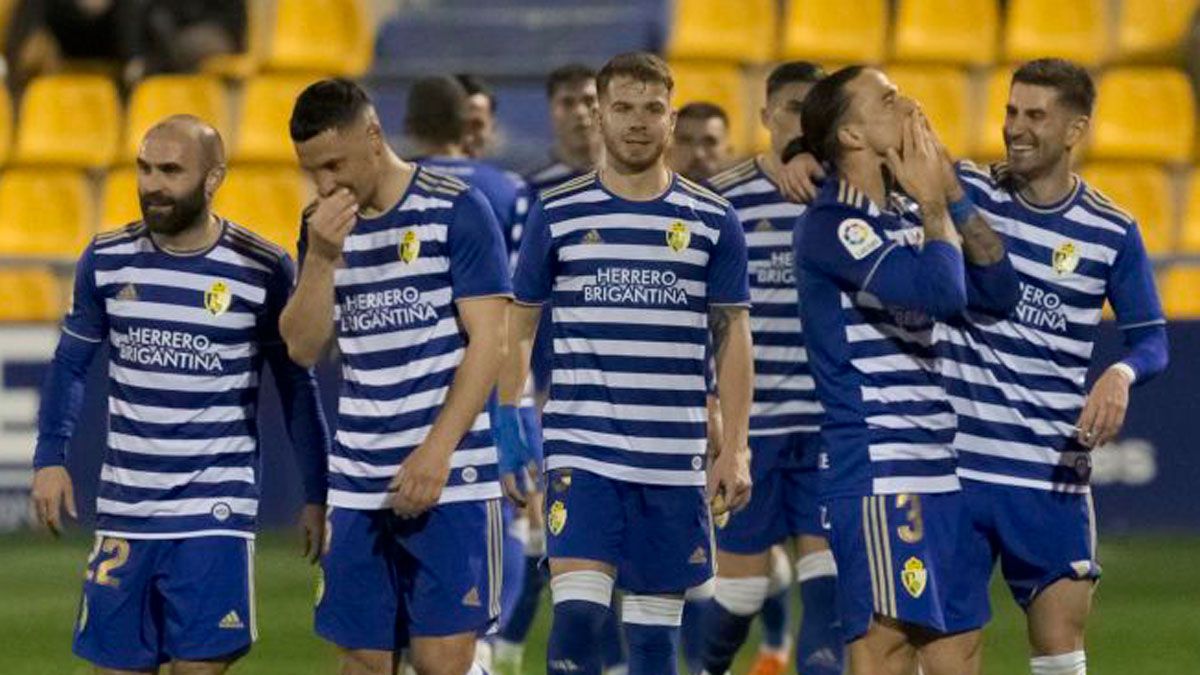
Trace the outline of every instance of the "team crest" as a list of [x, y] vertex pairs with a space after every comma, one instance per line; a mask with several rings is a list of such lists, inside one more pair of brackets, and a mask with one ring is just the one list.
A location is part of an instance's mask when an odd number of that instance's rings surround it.
[[1070, 241], [1066, 241], [1053, 251], [1052, 256], [1052, 266], [1055, 272], [1059, 275], [1065, 275], [1074, 272], [1080, 260], [1078, 251], [1074, 243]]
[[687, 225], [681, 221], [676, 221], [669, 228], [666, 236], [669, 247], [674, 251], [679, 252], [689, 247], [691, 234]]
[[914, 599], [920, 597], [923, 593], [926, 587], [927, 579], [927, 571], [922, 561], [915, 557], [911, 557], [905, 562], [901, 577], [901, 582], [905, 589]]
[[596, 229], [590, 229], [584, 236], [582, 240], [584, 244], [597, 244], [602, 242], [602, 238]]
[[204, 300], [206, 309], [214, 316], [219, 316], [229, 309], [232, 299], [232, 294], [226, 283], [222, 281], [214, 281], [206, 292]]
[[552, 535], [558, 536], [565, 527], [567, 519], [567, 511], [563, 501], [555, 501], [550, 507], [547, 518], [547, 526]]
[[403, 235], [399, 247], [399, 257], [405, 264], [410, 264], [416, 260], [420, 254], [420, 239], [417, 233], [413, 230], [408, 230]]

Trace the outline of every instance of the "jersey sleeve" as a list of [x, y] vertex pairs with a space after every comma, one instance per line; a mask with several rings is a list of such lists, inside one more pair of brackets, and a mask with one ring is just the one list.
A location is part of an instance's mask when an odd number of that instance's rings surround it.
[[707, 274], [708, 301], [710, 305], [750, 305], [750, 299], [748, 273], [748, 256], [744, 233], [741, 223], [732, 207], [727, 207], [725, 216], [721, 220], [718, 238], [710, 259]]
[[63, 331], [88, 342], [99, 343], [108, 332], [108, 321], [105, 305], [96, 285], [95, 270], [95, 253], [94, 246], [89, 246], [81, 256], [76, 266], [71, 306], [63, 322]]
[[279, 329], [279, 321], [296, 281], [296, 269], [291, 257], [285, 254], [279, 259], [278, 263], [267, 280], [265, 286], [266, 294], [263, 308], [259, 318], [258, 331], [259, 341], [263, 344], [278, 344], [283, 342]]
[[1116, 314], [1118, 326], [1123, 329], [1165, 323], [1153, 270], [1137, 225], [1133, 224], [1128, 229], [1123, 244], [1114, 261], [1106, 289], [1107, 298]]
[[515, 298], [519, 302], [527, 304], [542, 304], [550, 300], [554, 278], [552, 238], [543, 207], [539, 200], [532, 208], [527, 218], [521, 239], [518, 258], [513, 281]]
[[456, 300], [497, 295], [509, 295], [512, 291], [506, 260], [506, 250], [499, 224], [491, 207], [478, 190], [471, 188], [457, 199], [447, 236], [453, 297]]

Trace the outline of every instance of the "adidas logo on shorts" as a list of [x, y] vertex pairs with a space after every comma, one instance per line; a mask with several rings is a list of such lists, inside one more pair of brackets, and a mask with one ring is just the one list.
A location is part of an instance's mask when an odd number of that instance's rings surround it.
[[231, 611], [225, 615], [218, 624], [220, 629], [244, 629], [245, 625], [236, 611]]
[[464, 596], [462, 599], [462, 605], [469, 607], [481, 607], [480, 595], [477, 587], [472, 587]]

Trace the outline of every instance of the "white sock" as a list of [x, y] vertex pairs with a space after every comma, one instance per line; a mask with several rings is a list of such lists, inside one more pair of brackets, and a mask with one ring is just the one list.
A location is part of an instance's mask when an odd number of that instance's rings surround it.
[[1086, 675], [1086, 653], [1081, 650], [1059, 655], [1033, 657], [1030, 662], [1032, 675]]
[[510, 663], [520, 665], [523, 659], [523, 644], [516, 643], [501, 639], [497, 639], [493, 645], [493, 663]]
[[753, 616], [760, 611], [767, 595], [769, 581], [767, 577], [726, 578], [718, 577], [714, 597], [715, 601], [722, 607], [730, 613], [739, 616]]
[[836, 563], [831, 550], [822, 550], [805, 555], [797, 561], [795, 571], [797, 583], [802, 583], [811, 579], [823, 576], [836, 576], [837, 572]]

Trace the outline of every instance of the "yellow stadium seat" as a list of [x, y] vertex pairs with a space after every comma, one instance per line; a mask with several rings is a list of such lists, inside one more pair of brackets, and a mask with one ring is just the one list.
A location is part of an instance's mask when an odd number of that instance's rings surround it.
[[228, 104], [224, 87], [219, 79], [210, 75], [161, 75], [148, 78], [140, 83], [133, 91], [130, 101], [125, 137], [123, 159], [131, 160], [136, 157], [143, 135], [154, 124], [173, 114], [191, 114], [199, 117], [215, 127], [228, 142], [230, 123]]
[[101, 208], [100, 231], [112, 230], [141, 219], [141, 215], [138, 193], [136, 169], [129, 167], [111, 168], [105, 178], [103, 190]]
[[1186, 204], [1180, 236], [1180, 249], [1187, 253], [1200, 253], [1200, 171], [1193, 171], [1188, 181]]
[[271, 8], [268, 2], [255, 1], [246, 3], [246, 50], [240, 53], [218, 55], [206, 59], [201, 65], [201, 72], [231, 79], [244, 79], [256, 73], [265, 54], [265, 46], [268, 39], [267, 32]]
[[229, 171], [224, 183], [218, 190], [215, 198], [214, 209], [218, 214], [251, 230], [286, 249], [294, 254], [299, 231], [298, 225], [307, 194], [304, 181], [298, 170], [287, 168], [274, 168], [247, 166], [234, 166]]
[[983, 161], [1002, 159], [1006, 153], [1003, 137], [1003, 131], [1012, 73], [1012, 69], [1005, 67], [995, 67], [987, 78], [983, 100], [983, 109], [973, 116], [978, 125], [970, 134], [974, 142], [969, 154], [974, 158]]
[[1174, 266], [1159, 275], [1159, 289], [1164, 311], [1169, 319], [1200, 319], [1200, 266]]
[[1100, 79], [1093, 125], [1093, 156], [1100, 159], [1145, 160], [1172, 162], [1183, 162], [1189, 160], [1193, 147], [1195, 124], [1195, 109], [1191, 87], [1187, 78], [1181, 71], [1169, 68], [1128, 68], [1111, 69]]
[[120, 104], [117, 90], [112, 80], [100, 75], [52, 75], [35, 79], [26, 90], [20, 104], [19, 126], [14, 160], [21, 164], [54, 165], [84, 168], [101, 168], [111, 164], [116, 154], [120, 131]]
[[1136, 220], [1147, 250], [1152, 256], [1172, 253], [1175, 248], [1175, 214], [1172, 181], [1169, 173], [1157, 165], [1145, 163], [1110, 163], [1091, 163], [1085, 166], [1081, 174], [1088, 185], [1098, 191], [1120, 210], [1129, 214]]
[[265, 69], [277, 71], [325, 72], [349, 76], [363, 75], [370, 66], [373, 47], [373, 33], [364, 0], [276, 0], [269, 28], [264, 65]]
[[735, 152], [739, 152], [750, 146], [749, 139], [747, 104], [748, 94], [743, 89], [743, 82], [738, 67], [732, 64], [705, 62], [683, 62], [670, 64], [674, 81], [673, 104], [678, 109], [691, 102], [705, 101], [713, 103], [724, 109], [729, 118], [731, 139]]
[[0, 255], [60, 259], [75, 259], [86, 245], [93, 231], [94, 203], [86, 177], [79, 172], [63, 169], [31, 169], [12, 169], [0, 177]]
[[1120, 5], [1116, 41], [1117, 57], [1123, 61], [1166, 58], [1179, 52], [1190, 22], [1198, 4], [1197, 0], [1123, 0]]
[[996, 60], [999, 29], [997, 5], [996, 0], [900, 0], [894, 28], [893, 58], [900, 61], [948, 63], [977, 66], [989, 65]]
[[0, 87], [0, 164], [6, 163], [10, 156], [12, 147], [14, 126], [13, 111], [13, 104], [7, 87]]
[[776, 35], [775, 0], [743, 0], [737, 3], [726, 0], [676, 0], [667, 54], [670, 59], [712, 59], [739, 62], [762, 63], [772, 58], [775, 52]]
[[853, 3], [842, 0], [791, 0], [787, 5], [784, 28], [783, 58], [788, 59], [802, 59], [848, 63], [878, 63], [884, 60], [888, 15], [887, 0], [859, 0]]
[[52, 271], [47, 268], [35, 267], [0, 267], [0, 322], [37, 322], [56, 321], [62, 317], [63, 309], [64, 290]]
[[1011, 63], [1046, 57], [1058, 57], [1072, 60], [1087, 66], [1099, 65], [1108, 54], [1108, 0], [1009, 0], [1007, 15], [1005, 49], [1007, 58]]
[[965, 71], [945, 66], [922, 67], [914, 66], [895, 66], [886, 68], [887, 75], [902, 92], [918, 101], [930, 119], [936, 132], [943, 143], [954, 157], [964, 157], [968, 147], [970, 112], [969, 78]]
[[295, 100], [304, 88], [317, 78], [307, 76], [270, 74], [247, 79], [238, 108], [239, 127], [232, 155], [234, 161], [296, 164], [296, 160], [288, 130], [290, 116]]

